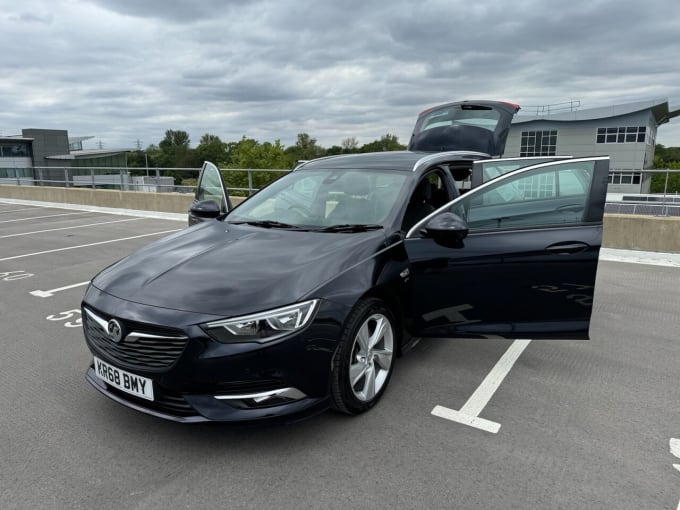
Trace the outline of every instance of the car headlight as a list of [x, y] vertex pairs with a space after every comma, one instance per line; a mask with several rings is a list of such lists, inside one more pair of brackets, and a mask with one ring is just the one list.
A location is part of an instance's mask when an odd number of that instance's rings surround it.
[[317, 309], [319, 300], [311, 300], [304, 302], [254, 314], [206, 323], [201, 325], [202, 329], [212, 338], [219, 342], [226, 343], [257, 342], [263, 343], [271, 341], [302, 329], [312, 320]]

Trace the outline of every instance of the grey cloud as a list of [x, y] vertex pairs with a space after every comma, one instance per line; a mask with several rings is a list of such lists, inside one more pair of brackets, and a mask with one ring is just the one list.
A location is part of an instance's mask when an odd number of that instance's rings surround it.
[[[183, 23], [222, 16], [226, 13], [230, 12], [231, 8], [244, 4], [238, 0], [174, 0], [170, 1], [164, 0], [92, 0], [92, 3], [122, 15], [153, 19], [160, 19], [177, 23]], [[257, 3], [257, 0], [251, 0], [250, 5]]]
[[[549, 5], [541, 1], [492, 2], [394, 0], [391, 4], [370, 0], [321, 3], [308, 0], [219, 1], [191, 2], [93, 0], [81, 2], [27, 0], [0, 20], [0, 43], [5, 49], [2, 66], [8, 71], [0, 80], [0, 122], [4, 134], [29, 126], [55, 126], [104, 138], [105, 145], [128, 146], [139, 137], [145, 144], [158, 143], [166, 129], [187, 129], [195, 143], [205, 131], [216, 134], [226, 141], [246, 135], [293, 144], [297, 132], [307, 131], [325, 145], [338, 144], [344, 137], [357, 136], [363, 143], [391, 131], [405, 140], [419, 111], [434, 104], [464, 98], [509, 99], [533, 106], [580, 98], [584, 107], [602, 106], [618, 101], [670, 97], [671, 107], [680, 108], [680, 72], [671, 65], [679, 52], [680, 7], [675, 0], [659, 0], [654, 10], [646, 4], [591, 0]], [[680, 133], [673, 123], [660, 129], [660, 133]], [[20, 19], [24, 12], [38, 13], [37, 19]]]
[[51, 24], [53, 21], [53, 15], [49, 13], [43, 14], [31, 13], [26, 12], [15, 15], [8, 16], [11, 21], [16, 21], [24, 23], [30, 23]]

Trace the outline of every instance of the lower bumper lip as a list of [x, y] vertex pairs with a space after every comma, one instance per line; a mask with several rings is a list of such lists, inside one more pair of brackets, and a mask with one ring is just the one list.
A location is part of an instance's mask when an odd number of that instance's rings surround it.
[[295, 388], [289, 387], [264, 392], [227, 395], [184, 395], [187, 410], [193, 409], [193, 413], [189, 412], [183, 415], [156, 409], [116, 391], [112, 391], [107, 384], [95, 375], [94, 369], [90, 367], [87, 372], [86, 379], [93, 387], [106, 396], [124, 406], [158, 418], [181, 423], [195, 423], [216, 421], [221, 422], [234, 422], [253, 423], [263, 421], [277, 420], [288, 423], [323, 412], [328, 408], [328, 398], [311, 398]]
[[87, 372], [86, 379], [93, 387], [106, 396], [120, 404], [137, 411], [167, 420], [183, 423], [197, 423], [210, 421], [209, 419], [198, 414], [190, 416], [180, 416], [167, 413], [145, 407], [125, 398], [119, 396], [115, 393], [109, 391], [107, 385], [94, 374], [94, 369], [90, 368]]

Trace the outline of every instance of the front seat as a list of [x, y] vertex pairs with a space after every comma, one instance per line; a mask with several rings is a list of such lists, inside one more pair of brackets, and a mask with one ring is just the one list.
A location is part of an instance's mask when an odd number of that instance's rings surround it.
[[370, 179], [367, 176], [356, 173], [350, 173], [343, 178], [342, 187], [344, 194], [338, 201], [337, 205], [329, 214], [327, 218], [328, 225], [345, 224], [364, 224], [373, 222], [373, 216], [371, 204], [369, 200], [369, 195], [371, 191]]
[[434, 206], [430, 202], [432, 195], [432, 185], [427, 179], [423, 179], [418, 185], [412, 195], [406, 210], [402, 226], [402, 230], [407, 231], [420, 220], [435, 210]]

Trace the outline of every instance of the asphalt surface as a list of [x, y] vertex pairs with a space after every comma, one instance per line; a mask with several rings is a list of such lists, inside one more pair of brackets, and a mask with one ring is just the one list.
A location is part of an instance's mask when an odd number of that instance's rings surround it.
[[103, 397], [85, 382], [84, 373], [91, 359], [78, 322], [80, 300], [88, 280], [100, 269], [171, 230], [185, 227], [177, 221], [0, 203], [0, 509], [78, 509], [263, 508], [448, 509], [677, 509], [680, 498], [680, 474], [672, 465], [680, 462], [669, 450], [670, 438], [680, 438], [680, 268], [600, 261], [590, 341], [531, 341], [479, 415], [502, 426], [496, 434], [430, 415], [436, 405], [460, 410], [511, 344], [510, 340], [423, 340], [408, 355], [397, 360], [396, 371], [382, 402], [367, 414], [352, 418], [329, 412], [294, 425], [239, 428], [213, 424], [187, 426], [166, 422], [129, 410]]

